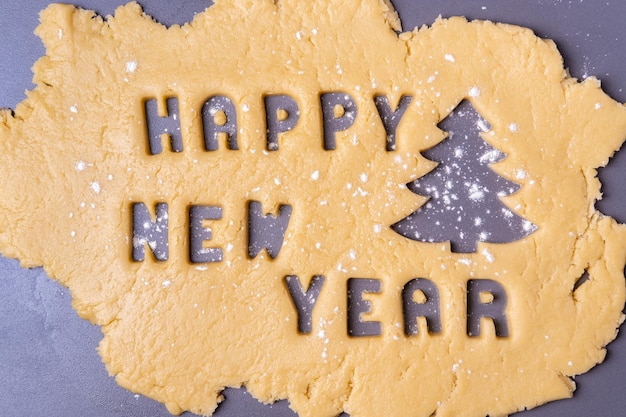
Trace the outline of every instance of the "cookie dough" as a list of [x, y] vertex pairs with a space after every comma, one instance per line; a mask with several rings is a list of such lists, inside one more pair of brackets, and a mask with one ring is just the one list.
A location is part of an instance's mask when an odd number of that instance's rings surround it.
[[[34, 67], [36, 87], [16, 109], [0, 115], [0, 253], [19, 259], [24, 267], [38, 266], [70, 289], [79, 315], [102, 327], [104, 336], [99, 349], [108, 370], [122, 386], [163, 402], [173, 414], [187, 410], [210, 416], [224, 387], [245, 385], [262, 402], [287, 399], [301, 417], [332, 417], [344, 411], [354, 416], [501, 416], [573, 394], [574, 377], [604, 360], [604, 346], [615, 338], [625, 302], [626, 227], [594, 210], [601, 189], [595, 173], [621, 145], [626, 135], [626, 108], [603, 93], [596, 79], [570, 79], [555, 45], [520, 27], [461, 18], [439, 19], [430, 27], [399, 34], [397, 17], [386, 1], [218, 1], [186, 26], [163, 27], [144, 14], [136, 3], [128, 3], [106, 19], [68, 5], [52, 5], [42, 12], [38, 31], [47, 51]], [[437, 165], [422, 154], [447, 137], [437, 125], [466, 99], [491, 126], [480, 137], [507, 156], [489, 168], [520, 188], [501, 197], [501, 203], [537, 228], [524, 237], [504, 244], [481, 241], [468, 254], [452, 251], [449, 242], [425, 242], [405, 238], [390, 227], [426, 203], [404, 185], [425, 175]], [[387, 98], [387, 118], [380, 114], [376, 97]], [[401, 115], [398, 110], [406, 96], [412, 97]]]

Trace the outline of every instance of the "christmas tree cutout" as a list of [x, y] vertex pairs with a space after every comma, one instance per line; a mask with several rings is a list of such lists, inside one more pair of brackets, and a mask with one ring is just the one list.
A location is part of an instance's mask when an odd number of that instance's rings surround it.
[[534, 232], [537, 228], [534, 224], [520, 217], [502, 203], [500, 198], [513, 193], [519, 189], [519, 185], [500, 176], [490, 169], [488, 165], [505, 159], [505, 154], [494, 148], [481, 138], [480, 133], [489, 130], [490, 126], [476, 111], [468, 100], [464, 100], [438, 126], [448, 133], [448, 137], [438, 144], [422, 153], [426, 158], [439, 163], [433, 170], [407, 185], [409, 190], [417, 194], [430, 197], [428, 201], [416, 211], [390, 227], [399, 234], [413, 240], [425, 242], [442, 242], [449, 241], [453, 252], [468, 253], [476, 252], [478, 242], [505, 243], [521, 239]]

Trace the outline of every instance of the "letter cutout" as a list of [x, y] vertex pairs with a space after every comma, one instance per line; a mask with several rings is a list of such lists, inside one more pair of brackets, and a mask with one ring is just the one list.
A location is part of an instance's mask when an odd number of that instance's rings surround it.
[[380, 293], [382, 290], [382, 283], [379, 279], [350, 278], [347, 283], [348, 288], [347, 291], [348, 334], [351, 336], [363, 337], [364, 336], [377, 336], [382, 334], [382, 323], [375, 321], [361, 321], [361, 315], [372, 312], [371, 302], [367, 300], [363, 299], [363, 293]]
[[145, 260], [145, 246], [148, 245], [157, 261], [167, 261], [169, 256], [168, 241], [168, 203], [157, 203], [155, 208], [156, 214], [156, 218], [153, 222], [150, 212], [144, 203], [134, 203], [132, 206], [132, 229], [133, 237], [132, 260], [141, 262]]
[[[339, 92], [334, 92], [330, 93], [325, 93], [320, 96], [323, 121], [324, 150], [335, 150], [336, 146], [335, 133], [341, 131], [346, 130], [354, 124], [357, 114], [357, 107], [355, 101], [347, 94]], [[339, 108], [343, 114], [337, 115], [336, 108]]]
[[193, 263], [206, 263], [221, 262], [223, 259], [223, 252], [221, 248], [210, 248], [204, 247], [204, 242], [212, 239], [212, 230], [207, 227], [203, 227], [203, 220], [218, 220], [222, 218], [222, 208], [217, 206], [205, 206], [195, 205], [189, 207], [189, 225], [190, 261]]
[[267, 249], [268, 253], [272, 259], [277, 257], [282, 247], [286, 231], [292, 211], [292, 206], [280, 204], [279, 213], [277, 217], [270, 215], [264, 216], [261, 203], [257, 201], [250, 201], [248, 208], [249, 212], [248, 217], [248, 254], [250, 258], [255, 258], [263, 249]]
[[309, 334], [312, 330], [312, 314], [325, 281], [324, 275], [317, 275], [313, 276], [308, 288], [305, 292], [303, 289], [299, 277], [294, 275], [287, 275], [284, 279], [293, 303], [296, 308], [298, 317], [298, 331], [303, 334]]
[[[419, 317], [425, 317], [429, 333], [441, 333], [440, 303], [439, 292], [436, 285], [430, 280], [423, 278], [417, 278], [408, 282], [404, 287], [402, 293], [404, 325], [404, 331], [407, 336], [417, 335], [419, 326], [417, 321]], [[425, 298], [425, 302], [418, 302], [414, 300], [414, 295], [416, 291], [420, 291]]]
[[162, 153], [163, 148], [162, 143], [163, 139], [169, 138], [171, 152], [183, 152], [183, 145], [179, 112], [178, 101], [177, 97], [170, 97], [166, 99], [166, 114], [162, 117], [159, 113], [157, 99], [152, 99], [146, 100], [144, 105], [145, 115], [145, 120], [147, 128], [149, 151], [151, 155], [156, 155]]
[[396, 150], [396, 134], [397, 128], [401, 120], [413, 98], [412, 96], [403, 95], [395, 111], [392, 111], [387, 96], [375, 96], [374, 101], [386, 132], [386, 151], [392, 151]]
[[[228, 150], [238, 150], [238, 144], [237, 139], [238, 133], [237, 116], [236, 109], [232, 101], [228, 97], [216, 95], [208, 99], [203, 106], [202, 111], [202, 117], [204, 133], [204, 140], [205, 150], [210, 151], [214, 151], [219, 149], [218, 139], [221, 134], [225, 135]], [[216, 116], [221, 111], [225, 117], [225, 121], [223, 123], [216, 121]]]
[[[264, 98], [266, 118], [266, 126], [267, 132], [266, 145], [268, 151], [276, 151], [279, 149], [278, 134], [292, 130], [296, 125], [299, 119], [300, 113], [298, 105], [294, 99], [287, 95], [269, 95]], [[286, 114], [286, 118], [282, 119], [279, 118], [279, 111], [283, 110]]]
[[[509, 334], [508, 323], [505, 312], [507, 304], [507, 295], [505, 290], [498, 282], [487, 279], [473, 279], [468, 281], [467, 286], [467, 334], [471, 337], [477, 337], [481, 333], [481, 318], [491, 318], [494, 324], [496, 337], [508, 337]], [[492, 298], [488, 303], [481, 300], [481, 294], [485, 294]]]

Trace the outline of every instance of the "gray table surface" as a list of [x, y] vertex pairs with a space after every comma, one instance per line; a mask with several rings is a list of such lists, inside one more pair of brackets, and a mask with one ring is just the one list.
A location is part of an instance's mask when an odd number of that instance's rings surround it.
[[[70, 306], [71, 300], [67, 290], [49, 279], [40, 269], [22, 270], [16, 261], [0, 257], [0, 415], [10, 417], [70, 417], [74, 416], [93, 417], [156, 417], [169, 415], [163, 405], [119, 388], [107, 374], [95, 350], [101, 336], [99, 328], [79, 319]], [[391, 0], [398, 10], [405, 29], [432, 23], [439, 16], [464, 15], [471, 19], [487, 19], [530, 27], [540, 36], [555, 40], [572, 75], [580, 79], [592, 75], [601, 79], [604, 90], [615, 99], [626, 103], [626, 35], [624, 28], [626, 0]], [[0, 107], [14, 108], [25, 97], [24, 91], [32, 88], [30, 67], [44, 51], [40, 40], [32, 33], [38, 22], [38, 13], [51, 1], [0, 0]], [[535, 409], [519, 413], [519, 417], [622, 417], [626, 414], [626, 338], [623, 334], [609, 346], [607, 358], [603, 364], [576, 378], [578, 388], [573, 399], [557, 401]], [[600, 174], [605, 198], [596, 205], [600, 210], [626, 223], [626, 151], [617, 154]], [[215, 413], [216, 417], [295, 416], [283, 402], [268, 406], [260, 404], [243, 390], [226, 390], [226, 400]], [[184, 23], [211, 4], [208, 0], [180, 0], [176, 2], [140, 0], [146, 12], [165, 24]], [[76, 0], [75, 5], [95, 10], [104, 15], [111, 14], [124, 0]]]

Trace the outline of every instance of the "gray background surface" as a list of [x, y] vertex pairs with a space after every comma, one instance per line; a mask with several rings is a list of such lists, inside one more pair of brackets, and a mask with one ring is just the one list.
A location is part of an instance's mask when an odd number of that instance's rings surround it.
[[[79, 319], [71, 308], [71, 298], [66, 289], [53, 282], [40, 269], [24, 270], [15, 261], [0, 257], [0, 416], [95, 417], [157, 417], [170, 415], [162, 405], [119, 388], [107, 374], [95, 349], [102, 335], [99, 329]], [[399, 12], [405, 30], [431, 23], [439, 16], [464, 15], [471, 19], [487, 19], [531, 27], [540, 36], [555, 40], [572, 75], [580, 79], [592, 75], [601, 79], [605, 91], [619, 101], [626, 102], [626, 35], [624, 28], [626, 0], [392, 0]], [[32, 88], [30, 67], [44, 52], [40, 41], [32, 33], [38, 22], [38, 13], [49, 1], [0, 0], [0, 107], [14, 108], [25, 97], [24, 90]], [[623, 334], [610, 345], [605, 363], [576, 378], [578, 388], [573, 399], [559, 401], [515, 415], [521, 417], [622, 417], [626, 414], [626, 338]], [[598, 209], [626, 223], [626, 151], [618, 153], [600, 174], [605, 198], [598, 205]], [[216, 413], [217, 417], [295, 416], [283, 402], [270, 406], [260, 405], [243, 390], [227, 390], [225, 400]], [[140, 0], [146, 12], [165, 24], [184, 23], [211, 4], [208, 0], [180, 0], [176, 2]], [[111, 14], [123, 0], [77, 0], [74, 4], [95, 10], [104, 15]]]

